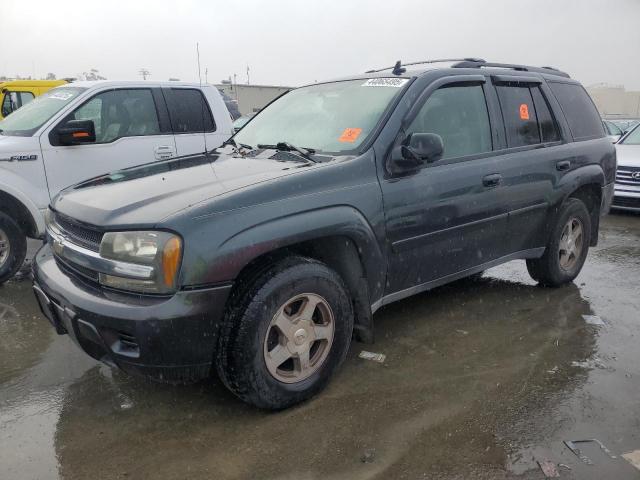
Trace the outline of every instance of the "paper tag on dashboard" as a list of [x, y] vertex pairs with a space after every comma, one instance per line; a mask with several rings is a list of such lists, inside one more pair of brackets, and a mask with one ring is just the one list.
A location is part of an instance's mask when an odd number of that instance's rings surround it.
[[387, 87], [400, 88], [405, 85], [408, 81], [408, 79], [400, 78], [373, 78], [368, 80], [361, 86], [370, 87]]

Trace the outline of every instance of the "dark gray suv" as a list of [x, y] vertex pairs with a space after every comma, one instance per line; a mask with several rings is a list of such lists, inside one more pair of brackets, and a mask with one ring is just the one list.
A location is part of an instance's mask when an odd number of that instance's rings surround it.
[[130, 372], [169, 382], [193, 381], [209, 377], [214, 371], [239, 398], [263, 408], [280, 409], [301, 401], [320, 391], [345, 358], [353, 335], [365, 342], [373, 341], [373, 314], [381, 306], [512, 260], [524, 259], [534, 280], [551, 288], [571, 281], [580, 273], [589, 247], [597, 243], [600, 216], [609, 211], [617, 162], [613, 145], [606, 137], [597, 110], [581, 85], [556, 69], [489, 63], [475, 58], [447, 62], [419, 62], [421, 70], [407, 71], [404, 65], [295, 89], [270, 104], [220, 149], [200, 155], [167, 160], [102, 176], [63, 191], [50, 205], [46, 243], [33, 263], [34, 289], [45, 314], [59, 334], [68, 334], [88, 355]]

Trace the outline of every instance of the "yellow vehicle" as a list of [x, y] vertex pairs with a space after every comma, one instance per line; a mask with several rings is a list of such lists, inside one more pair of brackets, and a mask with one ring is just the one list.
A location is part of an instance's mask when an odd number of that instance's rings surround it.
[[55, 87], [68, 83], [66, 80], [13, 80], [15, 81], [0, 82], [0, 120], [19, 108], [32, 100], [36, 97]]

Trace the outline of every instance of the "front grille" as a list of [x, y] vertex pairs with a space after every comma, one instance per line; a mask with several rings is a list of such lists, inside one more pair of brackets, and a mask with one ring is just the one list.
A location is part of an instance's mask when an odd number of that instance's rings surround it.
[[73, 243], [91, 250], [98, 252], [100, 248], [100, 244], [104, 233], [84, 225], [70, 218], [56, 212], [55, 217], [55, 222], [60, 229], [63, 236], [68, 238]]
[[613, 202], [613, 206], [615, 206], [630, 208], [635, 208], [640, 209], [640, 197], [632, 197], [614, 196]]
[[[640, 167], [622, 166], [618, 166], [616, 174], [616, 183], [623, 185], [631, 185], [640, 187], [640, 171]], [[637, 178], [634, 178], [634, 174], [636, 174]]]
[[97, 283], [99, 280], [99, 273], [87, 268], [68, 261], [64, 261], [55, 255], [55, 260], [58, 265], [65, 273], [73, 275], [80, 278], [84, 280], [89, 280]]

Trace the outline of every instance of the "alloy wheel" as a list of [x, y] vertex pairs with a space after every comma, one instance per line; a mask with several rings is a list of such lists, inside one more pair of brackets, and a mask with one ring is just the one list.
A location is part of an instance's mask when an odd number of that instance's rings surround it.
[[562, 231], [559, 246], [559, 259], [560, 267], [566, 271], [572, 270], [578, 261], [582, 252], [584, 239], [583, 231], [584, 231], [581, 221], [575, 217], [570, 217]]
[[335, 319], [332, 311], [326, 299], [318, 295], [310, 293], [304, 293], [291, 298], [284, 303], [278, 310], [268, 326], [264, 342], [264, 360], [270, 374], [279, 381], [286, 383], [297, 383], [307, 378], [313, 374], [320, 368], [327, 357], [332, 345], [335, 329]]

